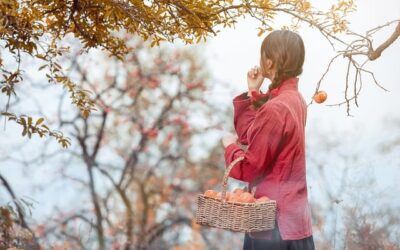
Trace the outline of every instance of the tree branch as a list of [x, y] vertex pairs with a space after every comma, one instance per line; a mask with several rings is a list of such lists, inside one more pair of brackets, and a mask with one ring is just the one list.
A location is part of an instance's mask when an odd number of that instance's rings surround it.
[[369, 60], [373, 61], [380, 57], [383, 51], [388, 48], [391, 44], [395, 42], [400, 35], [400, 21], [399, 21], [396, 28], [390, 37], [384, 42], [374, 50], [372, 49], [368, 52], [368, 56]]

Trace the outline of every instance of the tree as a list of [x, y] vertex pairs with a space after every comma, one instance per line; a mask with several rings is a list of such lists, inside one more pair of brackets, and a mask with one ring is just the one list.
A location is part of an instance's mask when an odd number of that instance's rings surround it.
[[[181, 1], [128, 1], [116, 0], [98, 1], [76, 0], [63, 1], [25, 0], [8, 0], [0, 2], [0, 37], [4, 44], [0, 62], [2, 74], [0, 89], [8, 98], [3, 115], [23, 126], [23, 135], [30, 136], [35, 133], [42, 137], [47, 135], [55, 137], [63, 147], [68, 147], [71, 141], [59, 131], [52, 131], [40, 117], [35, 121], [32, 117], [9, 112], [10, 98], [16, 95], [15, 86], [21, 84], [24, 78], [24, 72], [20, 65], [25, 55], [36, 58], [45, 64], [37, 67], [44, 72], [49, 82], [61, 84], [70, 94], [71, 101], [81, 112], [85, 119], [96, 107], [90, 92], [73, 82], [60, 62], [61, 58], [69, 53], [69, 46], [64, 44], [70, 36], [80, 40], [83, 47], [81, 52], [86, 52], [93, 48], [100, 48], [109, 52], [114, 56], [122, 60], [124, 55], [130, 50], [123, 40], [123, 33], [136, 34], [145, 40], [151, 39], [151, 46], [159, 45], [163, 41], [173, 42], [179, 39], [187, 44], [198, 43], [208, 37], [217, 35], [220, 27], [233, 27], [241, 17], [250, 16], [260, 22], [259, 36], [273, 29], [271, 22], [278, 13], [287, 14], [293, 18], [293, 24], [285, 28], [297, 29], [302, 22], [316, 29], [333, 45], [342, 47], [331, 61], [316, 87], [316, 93], [332, 62], [341, 55], [348, 58], [345, 99], [345, 103], [349, 114], [350, 101], [357, 103], [357, 96], [361, 89], [361, 73], [371, 74], [375, 82], [379, 85], [373, 74], [364, 68], [366, 63], [379, 57], [383, 51], [395, 41], [400, 33], [399, 19], [388, 24], [399, 23], [392, 36], [378, 48], [374, 49], [371, 36], [386, 25], [372, 29], [363, 35], [348, 30], [348, 23], [345, 19], [349, 12], [355, 11], [355, 6], [352, 0], [340, 0], [327, 11], [315, 10], [307, 0], [247, 0], [236, 3], [232, 0], [220, 1], [205, 0], [193, 2]], [[353, 86], [355, 90], [353, 98], [348, 96], [350, 85], [350, 66], [356, 70]], [[13, 65], [9, 66], [5, 62], [12, 55], [14, 59]], [[356, 60], [357, 55], [367, 59], [362, 63]], [[342, 32], [348, 32], [346, 39], [339, 37]]]
[[37, 249], [38, 245], [37, 241], [32, 230], [26, 221], [26, 212], [32, 208], [32, 204], [30, 201], [23, 198], [19, 199], [16, 196], [11, 186], [5, 178], [0, 174], [0, 180], [2, 184], [8, 192], [12, 198], [12, 202], [5, 205], [0, 205], [0, 249], [17, 249], [13, 247], [18, 247], [18, 249]]
[[[368, 147], [361, 147], [362, 151], [371, 148], [377, 153], [365, 159], [358, 150], [346, 150], [346, 144], [356, 148], [364, 142], [354, 142], [353, 138], [360, 137], [352, 131], [344, 136], [343, 132], [337, 134], [334, 129], [328, 132], [320, 129], [312, 129], [313, 135], [308, 142], [307, 152], [319, 152], [315, 154], [308, 154], [307, 165], [307, 172], [311, 178], [307, 178], [308, 182], [312, 213], [314, 238], [317, 249], [390, 249], [397, 250], [400, 244], [399, 237], [400, 233], [398, 209], [398, 203], [394, 202], [396, 183], [382, 181], [380, 174], [374, 172], [374, 169], [382, 169], [383, 165], [387, 169], [399, 166], [396, 158], [395, 151], [391, 152], [389, 148], [392, 144], [387, 142], [388, 137], [384, 136], [381, 141], [372, 141]], [[382, 122], [382, 126], [387, 127], [390, 134], [397, 134], [395, 126], [388, 126], [387, 123], [394, 125], [399, 122], [392, 118], [388, 121]], [[384, 161], [393, 157], [394, 161]]]
[[[196, 195], [207, 188], [213, 188], [218, 182], [215, 176], [222, 176], [220, 147], [211, 158], [199, 159], [192, 150], [201, 146], [196, 141], [206, 141], [207, 131], [214, 132], [222, 126], [221, 112], [214, 112], [219, 109], [206, 100], [205, 92], [209, 88], [207, 81], [208, 75], [200, 56], [190, 51], [178, 49], [171, 51], [150, 49], [140, 38], [126, 37], [126, 43], [135, 48], [135, 52], [125, 55], [124, 63], [114, 60], [94, 65], [89, 63], [84, 57], [74, 56], [74, 63], [71, 69], [80, 85], [94, 93], [93, 102], [100, 108], [89, 117], [85, 118], [68, 104], [64, 98], [60, 98], [56, 115], [60, 127], [72, 135], [73, 145], [68, 149], [50, 150], [44, 147], [40, 150], [41, 154], [22, 161], [34, 165], [42, 161], [51, 164], [52, 158], [59, 170], [58, 181], [84, 197], [75, 197], [76, 207], [56, 209], [45, 224], [37, 224], [33, 230], [41, 246], [48, 248], [64, 247], [70, 249], [169, 249], [182, 243], [177, 238], [184, 227], [189, 228], [194, 236], [201, 238], [192, 244], [205, 244], [201, 239], [207, 236], [192, 221]], [[200, 118], [207, 119], [207, 123], [199, 122]], [[104, 53], [100, 61], [107, 61]], [[15, 161], [11, 154], [7, 159]], [[80, 231], [74, 229], [79, 225]]]

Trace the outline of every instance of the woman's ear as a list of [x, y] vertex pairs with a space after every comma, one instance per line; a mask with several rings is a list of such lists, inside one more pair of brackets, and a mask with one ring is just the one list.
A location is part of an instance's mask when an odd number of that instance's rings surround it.
[[273, 69], [272, 68], [273, 63], [271, 59], [265, 59], [260, 62], [263, 73], [263, 76], [267, 78], [270, 78], [271, 77], [271, 73]]
[[266, 68], [270, 70], [271, 68], [272, 70], [272, 64], [273, 64], [271, 59], [266, 59], [266, 65], [267, 63]]

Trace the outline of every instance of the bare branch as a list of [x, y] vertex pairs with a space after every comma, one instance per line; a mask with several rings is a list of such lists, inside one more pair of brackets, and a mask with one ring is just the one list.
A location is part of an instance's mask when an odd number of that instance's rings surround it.
[[[369, 51], [368, 56], [368, 57], [371, 61], [375, 60], [381, 56], [382, 52], [395, 42], [400, 35], [400, 20], [397, 25], [395, 30], [389, 38], [374, 50]], [[380, 26], [383, 27], [385, 26]]]

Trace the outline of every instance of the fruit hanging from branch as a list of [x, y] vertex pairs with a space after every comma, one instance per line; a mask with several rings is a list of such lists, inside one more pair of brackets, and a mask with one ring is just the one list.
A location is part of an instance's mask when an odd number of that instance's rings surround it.
[[320, 104], [324, 102], [325, 102], [325, 101], [327, 98], [327, 93], [324, 91], [319, 91], [313, 96], [313, 100], [317, 103]]

